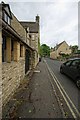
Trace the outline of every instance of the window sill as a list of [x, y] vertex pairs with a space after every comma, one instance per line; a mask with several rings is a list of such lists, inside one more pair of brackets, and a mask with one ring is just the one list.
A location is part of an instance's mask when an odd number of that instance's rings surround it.
[[24, 60], [26, 58], [24, 57], [20, 57], [20, 60]]

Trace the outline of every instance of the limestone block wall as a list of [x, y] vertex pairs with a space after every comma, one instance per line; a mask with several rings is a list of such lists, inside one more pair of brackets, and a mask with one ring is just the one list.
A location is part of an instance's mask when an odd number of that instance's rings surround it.
[[11, 27], [22, 37], [25, 42], [26, 42], [26, 38], [27, 40], [26, 35], [26, 31], [17, 19], [14, 15], [12, 12], [12, 14]]
[[50, 51], [50, 58], [55, 59], [57, 58], [57, 52], [56, 51], [52, 51], [51, 53]]
[[36, 41], [36, 35], [35, 37], [36, 33], [30, 33], [31, 37], [31, 47], [35, 49], [36, 49], [36, 43], [35, 45]]
[[37, 65], [39, 61], [38, 60], [38, 54], [36, 50], [35, 53], [35, 68], [36, 66]]
[[0, 64], [2, 64], [2, 32], [0, 30]]
[[35, 42], [36, 46], [36, 50], [38, 53], [38, 43], [39, 33], [36, 33], [36, 44]]
[[32, 51], [31, 54], [31, 69], [34, 69], [35, 67], [35, 51]]
[[0, 120], [2, 116], [2, 32], [0, 30]]
[[31, 37], [31, 47], [33, 47], [38, 53], [38, 33], [30, 33]]
[[39, 53], [38, 48], [38, 41], [39, 33], [30, 33], [31, 37], [31, 47], [35, 49], [35, 54], [34, 52], [35, 60], [35, 66], [38, 64], [39, 60], [39, 55], [38, 51]]
[[2, 100], [3, 104], [8, 102], [8, 101], [13, 93], [15, 92], [16, 88], [18, 88], [19, 84], [20, 86], [20, 81], [24, 78], [25, 72], [25, 60], [21, 58], [18, 62], [11, 61], [13, 62], [9, 63], [3, 63], [2, 68]]

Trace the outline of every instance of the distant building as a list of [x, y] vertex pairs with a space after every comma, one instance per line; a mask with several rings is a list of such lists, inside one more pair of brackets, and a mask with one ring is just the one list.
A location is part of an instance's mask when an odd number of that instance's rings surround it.
[[51, 49], [50, 54], [50, 58], [55, 59], [59, 58], [61, 55], [62, 54], [71, 54], [71, 51], [70, 46], [65, 42], [67, 41], [64, 41], [62, 42], [54, 47], [55, 48]]
[[36, 65], [39, 61], [39, 51], [40, 37], [40, 33], [39, 20], [40, 19], [38, 15], [37, 14], [35, 22], [30, 22], [24, 21], [26, 22], [22, 21], [20, 22], [27, 32], [27, 36], [30, 36], [31, 38], [31, 46], [35, 51], [35, 67]]

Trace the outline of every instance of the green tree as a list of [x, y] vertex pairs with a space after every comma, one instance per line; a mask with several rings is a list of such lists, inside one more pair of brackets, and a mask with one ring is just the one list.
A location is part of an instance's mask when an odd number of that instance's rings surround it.
[[76, 53], [78, 50], [78, 46], [76, 45], [72, 46], [71, 45], [72, 54]]
[[40, 55], [45, 57], [46, 56], [50, 56], [50, 47], [45, 44], [42, 44], [40, 47]]
[[77, 53], [80, 54], [80, 50], [78, 50]]

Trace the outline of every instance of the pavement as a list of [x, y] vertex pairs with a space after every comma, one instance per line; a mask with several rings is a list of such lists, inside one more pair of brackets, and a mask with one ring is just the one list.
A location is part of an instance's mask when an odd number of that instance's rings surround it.
[[33, 74], [30, 74], [32, 75], [28, 77], [26, 76], [23, 81], [23, 82], [13, 96], [7, 104], [3, 108], [2, 115], [3, 113], [3, 120], [6, 118], [8, 119], [13, 118], [64, 118], [59, 102], [60, 101], [58, 101], [52, 86], [50, 82], [51, 78], [52, 79], [50, 75], [46, 65], [43, 59], [42, 60], [37, 66], [36, 69], [35, 69]]

